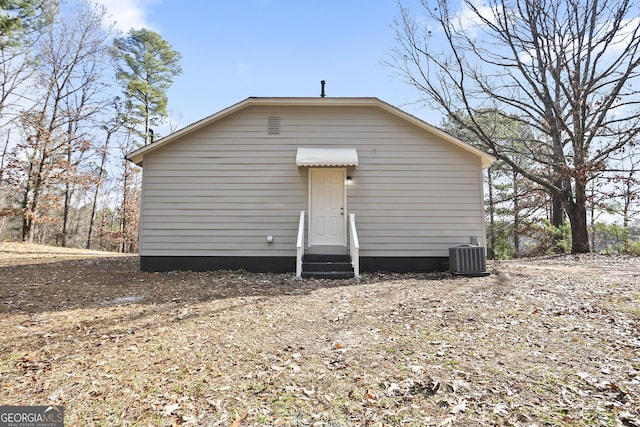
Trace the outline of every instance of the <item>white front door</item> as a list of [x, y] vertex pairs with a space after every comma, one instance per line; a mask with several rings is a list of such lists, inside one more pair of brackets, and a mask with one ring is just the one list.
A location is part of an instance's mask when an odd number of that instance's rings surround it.
[[309, 170], [310, 176], [310, 210], [309, 233], [311, 246], [324, 245], [338, 246], [346, 244], [345, 236], [346, 232], [345, 195], [346, 168], [312, 168]]

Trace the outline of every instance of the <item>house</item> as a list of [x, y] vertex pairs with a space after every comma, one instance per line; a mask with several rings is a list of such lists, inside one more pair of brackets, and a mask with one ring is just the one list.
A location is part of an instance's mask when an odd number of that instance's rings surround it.
[[491, 165], [493, 157], [376, 98], [248, 98], [130, 154], [127, 159], [143, 167], [140, 233], [141, 268], [147, 271], [241, 269], [259, 272], [295, 272], [301, 276], [321, 260], [335, 266], [347, 260], [351, 275], [364, 271], [432, 271], [446, 268], [450, 247], [472, 243], [484, 246], [485, 230], [482, 169]]

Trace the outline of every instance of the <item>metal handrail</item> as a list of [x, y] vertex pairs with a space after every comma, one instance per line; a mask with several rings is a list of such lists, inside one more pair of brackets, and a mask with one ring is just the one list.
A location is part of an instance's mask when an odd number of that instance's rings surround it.
[[304, 251], [304, 227], [305, 211], [301, 211], [300, 215], [296, 247], [296, 276], [301, 277], [302, 270], [302, 266]]
[[356, 227], [355, 220], [355, 214], [350, 212], [349, 217], [349, 224], [351, 237], [350, 240], [350, 251], [351, 263], [354, 271], [354, 275], [356, 278], [360, 277], [359, 258], [359, 252], [360, 246]]

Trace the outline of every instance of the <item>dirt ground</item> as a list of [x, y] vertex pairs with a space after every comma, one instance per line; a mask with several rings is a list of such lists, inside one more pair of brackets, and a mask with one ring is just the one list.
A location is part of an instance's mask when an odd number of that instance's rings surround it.
[[627, 257], [573, 256], [491, 263], [490, 276], [481, 278], [455, 277], [445, 273], [412, 275], [368, 274], [359, 280], [298, 280], [291, 274], [252, 274], [240, 272], [207, 272], [140, 273], [137, 257], [0, 242], [0, 405], [64, 405], [66, 426], [308, 426], [640, 426], [640, 259]]

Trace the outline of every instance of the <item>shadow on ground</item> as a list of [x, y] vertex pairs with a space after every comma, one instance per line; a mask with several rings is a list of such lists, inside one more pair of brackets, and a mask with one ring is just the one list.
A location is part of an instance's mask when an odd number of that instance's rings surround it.
[[330, 280], [326, 279], [299, 279], [292, 273], [279, 274], [273, 273], [248, 273], [240, 271], [191, 272], [185, 271], [157, 273], [140, 271], [139, 258], [135, 256], [121, 256], [48, 261], [19, 259], [15, 265], [0, 267], [0, 314], [34, 313], [133, 304], [158, 304], [182, 302], [200, 302], [241, 297], [293, 295], [308, 294], [318, 289], [367, 284], [382, 279], [393, 280], [395, 276], [404, 279], [414, 277], [423, 280], [438, 280], [451, 275], [443, 273], [409, 275], [375, 274], [364, 275], [361, 279]]

